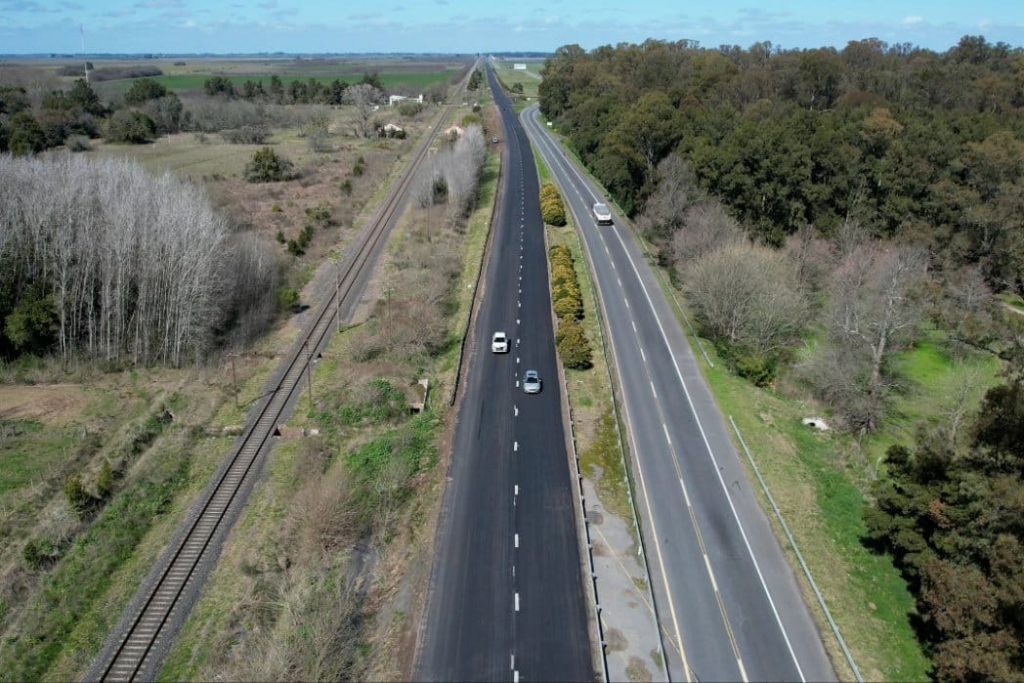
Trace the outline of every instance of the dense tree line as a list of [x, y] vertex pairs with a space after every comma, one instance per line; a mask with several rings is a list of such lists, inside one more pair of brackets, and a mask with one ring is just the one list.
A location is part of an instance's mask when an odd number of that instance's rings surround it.
[[17, 159], [3, 154], [0, 163], [0, 289], [0, 356], [57, 351], [64, 359], [77, 356], [112, 362], [180, 364], [199, 358], [222, 336], [267, 314], [278, 274], [272, 248], [261, 241], [229, 235], [225, 220], [214, 212], [201, 190], [168, 174], [154, 178], [134, 163], [122, 160], [91, 160], [75, 156]]
[[0, 152], [9, 151], [16, 156], [32, 154], [64, 144], [73, 138], [95, 138], [103, 135], [116, 142], [141, 143], [152, 141], [157, 135], [178, 132], [183, 124], [183, 108], [180, 98], [150, 78], [141, 78], [133, 83], [123, 98], [127, 108], [115, 109], [105, 105], [87, 82], [80, 78], [67, 90], [52, 90], [43, 94], [39, 106], [34, 108], [25, 89], [19, 86], [0, 86]]
[[1024, 358], [1018, 348], [1004, 385], [989, 390], [974, 424], [968, 426], [968, 445], [962, 445], [953, 422], [921, 432], [914, 447], [892, 446], [886, 455], [890, 478], [876, 488], [877, 507], [869, 510], [867, 518], [871, 541], [892, 554], [917, 596], [919, 634], [932, 650], [936, 679], [957, 681], [1020, 680], [1024, 674], [1024, 442]]
[[630, 214], [640, 213], [656, 187], [658, 163], [673, 151], [689, 161], [700, 186], [710, 191], [757, 238], [774, 245], [808, 224], [831, 236], [848, 217], [857, 220], [875, 235], [922, 241], [951, 265], [979, 262], [988, 281], [997, 288], [1024, 289], [1024, 51], [969, 36], [944, 53], [870, 39], [851, 42], [843, 49], [778, 50], [769, 43], [706, 50], [689, 41], [610, 45], [587, 52], [576, 46], [561, 47], [546, 64], [540, 90], [542, 111], [565, 131], [581, 156]]
[[379, 74], [366, 72], [356, 84], [350, 84], [337, 78], [327, 84], [311, 76], [305, 80], [297, 79], [290, 80], [287, 84], [276, 74], [272, 75], [265, 86], [263, 79], [247, 79], [237, 86], [232, 79], [222, 76], [214, 76], [204, 81], [204, 92], [210, 96], [219, 96], [231, 99], [238, 98], [250, 101], [269, 102], [279, 104], [317, 104], [340, 105], [345, 103], [346, 90], [353, 85], [368, 85], [379, 91], [384, 92], [385, 88]]

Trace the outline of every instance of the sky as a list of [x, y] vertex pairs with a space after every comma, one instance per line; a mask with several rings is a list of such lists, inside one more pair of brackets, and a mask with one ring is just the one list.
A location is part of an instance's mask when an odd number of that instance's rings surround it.
[[301, 53], [552, 51], [562, 45], [576, 43], [587, 49], [608, 43], [690, 39], [709, 47], [725, 44], [747, 46], [763, 39], [785, 48], [844, 46], [848, 40], [875, 37], [890, 43], [907, 43], [945, 51], [965, 34], [984, 35], [987, 39], [1024, 47], [1024, 0], [775, 0], [654, 0], [518, 0], [506, 3], [476, 0], [271, 0], [212, 2], [197, 0], [0, 0], [0, 54], [79, 53], [82, 25], [87, 53], [231, 53], [280, 52]]

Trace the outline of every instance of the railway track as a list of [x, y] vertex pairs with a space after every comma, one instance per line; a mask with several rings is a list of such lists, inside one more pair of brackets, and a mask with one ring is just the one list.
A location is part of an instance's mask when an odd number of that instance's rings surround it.
[[[327, 342], [344, 305], [355, 306], [352, 296], [372, 268], [377, 253], [388, 232], [388, 227], [403, 205], [417, 169], [454, 107], [450, 103], [417, 150], [414, 158], [382, 206], [374, 215], [345, 260], [335, 265], [337, 286], [317, 307], [312, 322], [291, 349], [282, 366], [275, 375], [276, 381], [210, 486], [160, 560], [119, 626], [120, 638], [106, 645], [85, 680], [123, 681], [152, 680], [197, 596], [203, 580], [212, 568], [224, 539], [242, 506], [263, 459], [270, 450], [275, 430], [301, 393], [303, 380], [312, 370], [314, 359]], [[456, 91], [456, 99], [462, 95], [471, 70]]]

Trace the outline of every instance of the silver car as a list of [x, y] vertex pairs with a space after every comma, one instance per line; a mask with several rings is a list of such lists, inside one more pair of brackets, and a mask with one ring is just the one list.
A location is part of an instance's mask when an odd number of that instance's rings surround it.
[[595, 203], [592, 208], [595, 219], [598, 225], [611, 225], [613, 221], [611, 212], [608, 206], [602, 203]]
[[540, 393], [542, 386], [542, 382], [537, 371], [535, 370], [527, 370], [524, 375], [522, 384], [524, 392], [527, 394], [535, 394]]

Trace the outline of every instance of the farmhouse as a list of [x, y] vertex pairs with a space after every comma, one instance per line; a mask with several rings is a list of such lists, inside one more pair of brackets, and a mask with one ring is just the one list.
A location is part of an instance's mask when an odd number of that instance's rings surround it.
[[401, 95], [390, 95], [389, 97], [388, 106], [394, 106], [398, 102], [405, 100], [411, 100], [423, 104], [423, 93], [414, 98], [409, 97]]

